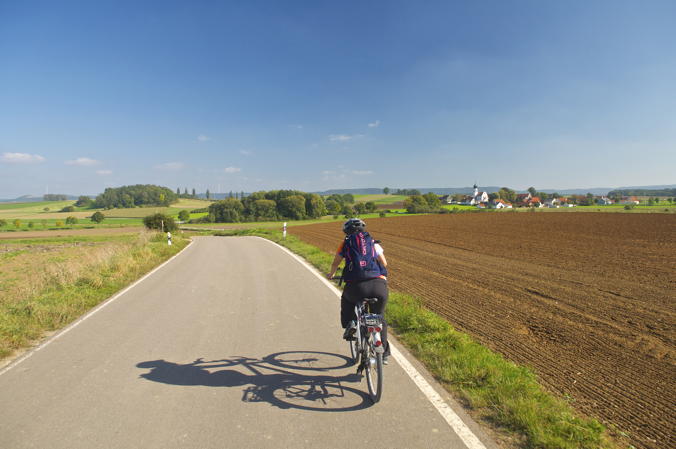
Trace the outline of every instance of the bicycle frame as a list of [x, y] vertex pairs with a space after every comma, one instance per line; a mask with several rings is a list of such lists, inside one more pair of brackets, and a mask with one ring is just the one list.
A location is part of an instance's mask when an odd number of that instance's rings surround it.
[[370, 313], [370, 303], [369, 299], [365, 299], [360, 304], [355, 306], [355, 312], [357, 319], [357, 328], [355, 334], [356, 340], [350, 342], [350, 347], [355, 363], [358, 363], [357, 370], [357, 375], [366, 370], [366, 375], [369, 393], [374, 404], [380, 400], [382, 393], [382, 370], [384, 349], [380, 333], [381, 333], [383, 324], [383, 315]]

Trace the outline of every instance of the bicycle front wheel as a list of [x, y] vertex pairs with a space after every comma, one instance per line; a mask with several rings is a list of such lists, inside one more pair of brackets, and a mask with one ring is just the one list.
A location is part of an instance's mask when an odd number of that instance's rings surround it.
[[350, 352], [352, 360], [352, 363], [355, 364], [359, 363], [360, 355], [359, 339], [355, 338], [354, 340], [348, 341], [349, 346], [350, 348]]
[[383, 366], [382, 353], [376, 353], [374, 346], [369, 345], [369, 349], [367, 353], [368, 358], [366, 361], [366, 374], [369, 394], [373, 402], [376, 403], [380, 400], [382, 394], [383, 372]]

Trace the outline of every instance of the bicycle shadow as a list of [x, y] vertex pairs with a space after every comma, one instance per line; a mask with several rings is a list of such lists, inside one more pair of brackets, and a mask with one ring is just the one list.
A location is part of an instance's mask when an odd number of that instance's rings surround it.
[[151, 370], [138, 376], [150, 381], [173, 385], [188, 386], [231, 387], [244, 387], [242, 398], [242, 402], [266, 402], [281, 409], [288, 409], [292, 408], [315, 411], [332, 412], [343, 412], [359, 410], [373, 405], [368, 395], [364, 392], [347, 384], [358, 384], [361, 380], [361, 376], [356, 374], [331, 375], [330, 373], [352, 366], [352, 361], [343, 355], [312, 351], [288, 351], [271, 354], [260, 359], [240, 356], [208, 361], [199, 358], [190, 363], [183, 364], [160, 360], [139, 362], [136, 367]]

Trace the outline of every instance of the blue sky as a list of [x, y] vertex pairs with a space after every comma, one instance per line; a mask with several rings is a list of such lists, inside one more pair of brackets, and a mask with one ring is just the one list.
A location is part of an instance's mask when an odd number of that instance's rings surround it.
[[222, 191], [291, 188], [312, 191], [333, 188], [382, 187], [458, 187], [472, 184], [563, 189], [676, 183], [676, 3], [672, 1], [551, 1], [334, 1], [48, 2], [0, 0], [0, 198], [45, 193], [95, 194], [110, 186], [141, 183]]

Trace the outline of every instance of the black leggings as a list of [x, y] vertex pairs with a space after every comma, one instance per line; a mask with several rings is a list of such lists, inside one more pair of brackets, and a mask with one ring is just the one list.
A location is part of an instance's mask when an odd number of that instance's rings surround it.
[[[377, 278], [364, 281], [346, 283], [341, 299], [341, 324], [343, 328], [347, 327], [350, 321], [356, 320], [354, 307], [366, 298], [379, 298], [377, 303], [370, 305], [371, 313], [384, 314], [388, 298], [388, 290], [386, 279]], [[389, 346], [387, 338], [387, 324], [383, 318], [383, 328], [381, 335], [386, 354], [389, 354]]]

